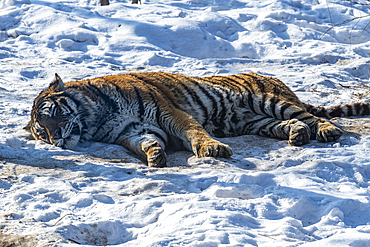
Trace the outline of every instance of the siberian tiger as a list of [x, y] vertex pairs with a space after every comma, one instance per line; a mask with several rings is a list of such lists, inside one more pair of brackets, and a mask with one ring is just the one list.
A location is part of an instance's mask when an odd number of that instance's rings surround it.
[[59, 147], [71, 149], [79, 142], [88, 140], [119, 144], [127, 148], [145, 160], [149, 166], [162, 167], [166, 165], [165, 147], [175, 146], [192, 151], [198, 157], [230, 157], [233, 153], [230, 147], [210, 137], [225, 137], [252, 134], [287, 140], [290, 145], [298, 146], [308, 143], [310, 139], [326, 142], [336, 141], [343, 133], [341, 129], [321, 117], [327, 118], [356, 115], [368, 115], [370, 111], [369, 104], [359, 103], [329, 108], [317, 107], [303, 103], [284, 83], [277, 79], [252, 73], [227, 76], [216, 76], [201, 78], [158, 72], [151, 73], [134, 73], [108, 76], [92, 79], [71, 82], [64, 84], [57, 74], [48, 88], [41, 92], [34, 102], [31, 114], [31, 120], [24, 129], [30, 131], [36, 140], [41, 140]]

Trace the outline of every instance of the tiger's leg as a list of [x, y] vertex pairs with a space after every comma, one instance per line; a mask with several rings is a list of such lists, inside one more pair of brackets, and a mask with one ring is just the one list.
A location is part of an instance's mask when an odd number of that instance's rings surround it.
[[185, 112], [177, 109], [172, 109], [171, 114], [166, 114], [166, 116], [162, 118], [162, 125], [166, 127], [166, 132], [169, 133], [182, 141], [184, 146], [189, 150], [194, 152], [197, 157], [220, 157], [227, 158], [231, 156], [232, 152], [231, 148], [227, 145], [220, 142], [210, 137], [203, 127], [191, 116]]
[[336, 141], [342, 136], [343, 132], [341, 129], [328, 121], [324, 119], [314, 116], [309, 113], [305, 114], [309, 116], [298, 118], [309, 126], [311, 130], [311, 139], [315, 139], [321, 142], [331, 142]]
[[167, 135], [160, 129], [154, 126], [133, 125], [129, 128], [121, 135], [116, 139], [115, 143], [123, 146], [127, 148], [131, 151], [135, 153], [141, 158], [148, 162], [148, 166], [153, 167], [166, 167], [166, 156], [165, 149], [167, 141]]
[[303, 145], [309, 142], [310, 138], [310, 129], [308, 125], [296, 119], [286, 120], [284, 121], [269, 117], [263, 116], [256, 116], [252, 121], [248, 121], [244, 127], [244, 134], [255, 134], [279, 139], [288, 140], [290, 145], [294, 146], [298, 146]]
[[343, 133], [341, 129], [334, 125], [324, 119], [315, 116], [309, 113], [304, 109], [292, 103], [286, 102], [279, 104], [277, 100], [272, 96], [268, 95], [265, 99], [264, 109], [262, 114], [268, 115], [272, 117], [284, 120], [297, 119], [308, 125], [311, 131], [311, 139], [315, 139], [322, 142], [329, 142], [338, 140]]

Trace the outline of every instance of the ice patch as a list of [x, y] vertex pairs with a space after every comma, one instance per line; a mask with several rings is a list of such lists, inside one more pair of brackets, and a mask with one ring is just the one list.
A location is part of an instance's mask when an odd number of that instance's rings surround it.
[[71, 47], [74, 43], [74, 41], [69, 39], [63, 39], [59, 40], [57, 43], [56, 41], [56, 45], [60, 47], [61, 48], [66, 49]]
[[11, 188], [12, 184], [8, 182], [3, 179], [0, 178], [0, 189], [9, 190]]
[[41, 210], [43, 211], [39, 211], [34, 215], [34, 219], [38, 221], [44, 222], [48, 222], [52, 220], [56, 219], [60, 217], [60, 213], [54, 211], [46, 210]]
[[144, 64], [151, 65], [157, 65], [166, 67], [170, 67], [179, 59], [170, 58], [163, 56], [162, 56], [158, 54], [154, 54], [144, 62]]
[[28, 200], [32, 199], [32, 197], [30, 195], [22, 193], [18, 193], [20, 194], [17, 194], [13, 196], [13, 200], [17, 203], [20, 204]]
[[319, 221], [320, 219], [317, 213], [319, 209], [315, 203], [310, 200], [310, 199], [306, 197], [302, 197], [302, 198], [292, 205], [292, 206], [289, 210], [292, 216], [296, 219], [300, 220], [299, 224], [303, 224], [303, 226], [306, 226], [311, 225]]
[[370, 74], [370, 60], [364, 59], [359, 60], [355, 61], [349, 65], [346, 66], [345, 71], [346, 71], [352, 75], [352, 76], [360, 78], [369, 78]]
[[262, 187], [257, 185], [249, 185], [251, 186], [243, 185], [230, 185], [218, 184], [214, 184], [202, 193], [203, 195], [207, 195], [212, 197], [225, 198], [249, 199], [260, 197], [262, 192], [264, 191]]
[[109, 204], [114, 204], [114, 200], [112, 199], [113, 198], [105, 195], [101, 195], [101, 194], [99, 195], [94, 195], [93, 198], [94, 199], [102, 203]]
[[77, 196], [72, 198], [72, 199], [68, 201], [68, 204], [73, 207], [79, 208], [83, 208], [91, 206], [93, 203], [93, 196], [88, 194], [81, 194]]
[[367, 149], [370, 148], [370, 142], [364, 142], [363, 145], [363, 147]]
[[80, 224], [67, 226], [59, 229], [59, 231], [64, 235], [66, 239], [72, 240], [72, 242], [81, 244], [86, 245], [96, 245], [100, 246], [124, 244], [125, 243], [132, 239], [132, 234], [127, 229], [124, 224], [119, 221], [101, 221], [96, 223], [88, 224]]
[[10, 147], [15, 149], [20, 148], [25, 145], [25, 141], [23, 141], [15, 137], [12, 137], [6, 140], [6, 145], [8, 145]]
[[342, 222], [344, 218], [344, 214], [341, 210], [337, 208], [333, 208], [326, 216], [323, 216], [320, 222], [322, 224], [326, 224], [331, 225], [336, 224], [340, 224], [343, 226], [344, 223]]
[[2, 9], [13, 6], [18, 5], [25, 4], [29, 4], [32, 2], [29, 0], [4, 0], [0, 1], [0, 9]]

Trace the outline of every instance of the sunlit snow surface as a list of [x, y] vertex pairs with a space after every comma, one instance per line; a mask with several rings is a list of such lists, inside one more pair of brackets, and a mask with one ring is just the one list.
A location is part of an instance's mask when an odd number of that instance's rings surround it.
[[232, 147], [234, 154], [231, 159], [196, 158], [189, 152], [169, 152], [167, 169], [147, 168], [141, 161], [120, 146], [92, 143], [68, 151], [32, 140], [27, 132], [22, 130], [29, 120], [33, 100], [41, 90], [47, 87], [56, 72], [66, 81], [130, 72], [163, 71], [195, 76], [223, 75], [252, 72], [279, 77], [304, 101], [312, 104], [327, 106], [356, 102], [369, 102], [370, 29], [365, 29], [370, 17], [339, 25], [349, 19], [370, 15], [369, 5], [350, 5], [349, 1], [285, 0], [192, 0], [142, 1], [142, 5], [132, 5], [131, 0], [123, 1], [112, 0], [109, 6], [99, 6], [98, 1], [80, 0], [0, 0], [0, 243], [30, 246], [90, 246], [107, 245], [132, 246], [370, 246], [370, 195], [369, 190], [370, 168], [370, 122], [367, 118], [335, 119], [349, 131], [336, 143], [321, 143], [314, 141], [304, 147], [291, 147], [284, 141], [252, 136], [220, 139]]

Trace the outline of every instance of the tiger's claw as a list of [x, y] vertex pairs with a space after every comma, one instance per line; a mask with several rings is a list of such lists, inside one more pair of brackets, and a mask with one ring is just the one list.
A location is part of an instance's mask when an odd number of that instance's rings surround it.
[[211, 140], [203, 143], [193, 144], [193, 150], [196, 156], [199, 157], [214, 157], [229, 158], [233, 153], [231, 149], [228, 145], [222, 143], [215, 140]]
[[160, 145], [158, 141], [152, 140], [148, 140], [150, 141], [143, 142], [142, 145], [142, 150], [146, 153], [147, 157], [148, 166], [151, 167], [157, 167], [161, 168], [162, 167], [166, 167], [166, 160], [167, 162], [166, 154]]

